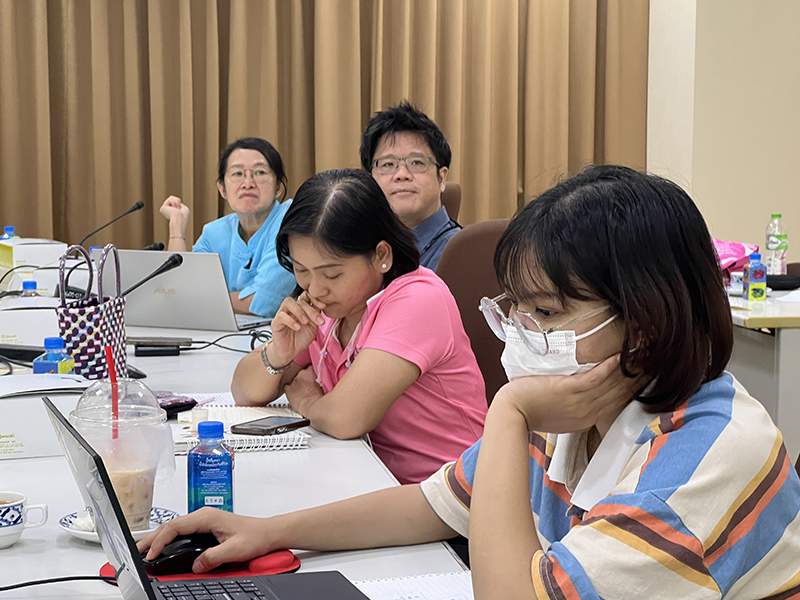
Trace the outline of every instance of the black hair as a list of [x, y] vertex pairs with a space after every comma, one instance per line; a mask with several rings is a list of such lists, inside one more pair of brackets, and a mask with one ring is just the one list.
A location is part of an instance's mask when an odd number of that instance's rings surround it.
[[688, 399], [704, 383], [720, 376], [731, 356], [733, 337], [730, 309], [711, 236], [697, 207], [684, 190], [666, 179], [618, 166], [595, 166], [549, 190], [530, 203], [514, 218], [498, 243], [494, 257], [495, 270], [502, 288], [517, 302], [541, 293], [582, 300], [599, 298], [608, 302], [623, 320], [625, 332], [621, 355], [622, 372], [628, 377], [641, 372], [654, 381], [639, 398], [651, 413], [672, 411]]
[[444, 135], [437, 125], [425, 114], [406, 101], [402, 101], [399, 105], [375, 113], [368, 122], [363, 132], [360, 150], [361, 163], [364, 170], [371, 172], [373, 159], [377, 148], [383, 138], [388, 135], [391, 140], [397, 133], [408, 132], [420, 135], [430, 147], [434, 155], [438, 168], [449, 167], [452, 155], [450, 147]]
[[227, 146], [222, 152], [220, 156], [218, 168], [218, 182], [222, 184], [228, 167], [228, 159], [233, 152], [238, 149], [249, 149], [257, 151], [262, 154], [275, 175], [277, 184], [282, 186], [282, 192], [281, 197], [285, 197], [287, 190], [287, 179], [281, 157], [279, 153], [271, 143], [261, 138], [248, 137], [239, 139]]
[[289, 236], [298, 235], [312, 238], [317, 245], [337, 256], [373, 256], [379, 243], [384, 240], [391, 246], [393, 254], [392, 266], [384, 275], [384, 286], [396, 278], [417, 269], [420, 257], [414, 233], [404, 225], [392, 210], [381, 188], [371, 175], [357, 168], [325, 171], [314, 175], [301, 185], [284, 217], [276, 239], [278, 259], [282, 266], [293, 273], [293, 267], [289, 251]]

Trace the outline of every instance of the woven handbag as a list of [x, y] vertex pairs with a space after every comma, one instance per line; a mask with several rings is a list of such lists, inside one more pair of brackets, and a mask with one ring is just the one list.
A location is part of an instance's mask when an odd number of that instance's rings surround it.
[[[109, 243], [102, 251], [98, 267], [98, 293], [96, 298], [91, 296], [94, 273], [91, 257], [82, 246], [74, 245], [68, 248], [60, 260], [59, 272], [61, 305], [56, 308], [60, 335], [65, 341], [65, 352], [72, 356], [75, 361], [75, 372], [89, 379], [108, 378], [105, 350], [106, 345], [111, 347], [116, 372], [122, 376], [127, 372], [126, 361], [126, 343], [124, 321], [125, 298], [121, 296], [119, 259], [116, 247]], [[89, 276], [85, 294], [83, 299], [67, 302], [65, 296], [65, 270], [67, 257], [74, 251], [87, 263]], [[105, 263], [108, 257], [112, 252], [115, 261], [116, 287], [116, 296], [105, 297], [103, 287], [103, 275]]]

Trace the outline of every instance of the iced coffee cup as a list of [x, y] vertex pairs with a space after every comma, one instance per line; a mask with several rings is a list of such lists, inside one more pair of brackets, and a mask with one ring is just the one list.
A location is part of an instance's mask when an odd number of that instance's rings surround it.
[[[173, 440], [169, 427], [166, 422], [166, 412], [160, 408], [154, 394], [141, 382], [131, 379], [120, 379], [116, 384], [103, 380], [95, 382], [82, 395], [75, 410], [70, 413], [70, 421], [102, 458], [108, 472], [113, 488], [131, 531], [140, 531], [149, 529], [154, 490], [156, 479], [174, 474]], [[113, 397], [115, 384], [117, 399], [115, 408]]]

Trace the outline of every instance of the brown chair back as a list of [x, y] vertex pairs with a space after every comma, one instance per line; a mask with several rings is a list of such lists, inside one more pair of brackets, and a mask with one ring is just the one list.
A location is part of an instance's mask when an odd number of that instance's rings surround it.
[[800, 262], [793, 263], [787, 263], [787, 274], [790, 275], [800, 276]]
[[453, 182], [447, 182], [445, 185], [445, 189], [441, 196], [441, 201], [446, 210], [449, 217], [457, 222], [460, 210], [461, 198], [461, 188], [460, 184]]
[[437, 273], [447, 284], [457, 303], [465, 330], [470, 340], [472, 348], [485, 381], [487, 400], [490, 404], [498, 389], [507, 382], [500, 360], [504, 345], [492, 332], [479, 309], [480, 299], [485, 296], [492, 298], [502, 293], [496, 278], [493, 266], [493, 256], [498, 240], [509, 224], [508, 218], [467, 225], [447, 243], [438, 264]]

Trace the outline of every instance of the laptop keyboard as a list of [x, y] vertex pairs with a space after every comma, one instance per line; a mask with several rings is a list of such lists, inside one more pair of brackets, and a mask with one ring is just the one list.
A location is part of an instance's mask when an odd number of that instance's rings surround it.
[[214, 580], [205, 581], [201, 580], [176, 583], [166, 583], [158, 584], [158, 590], [165, 600], [250, 600], [261, 599], [266, 597], [257, 587], [253, 581], [248, 579]]

